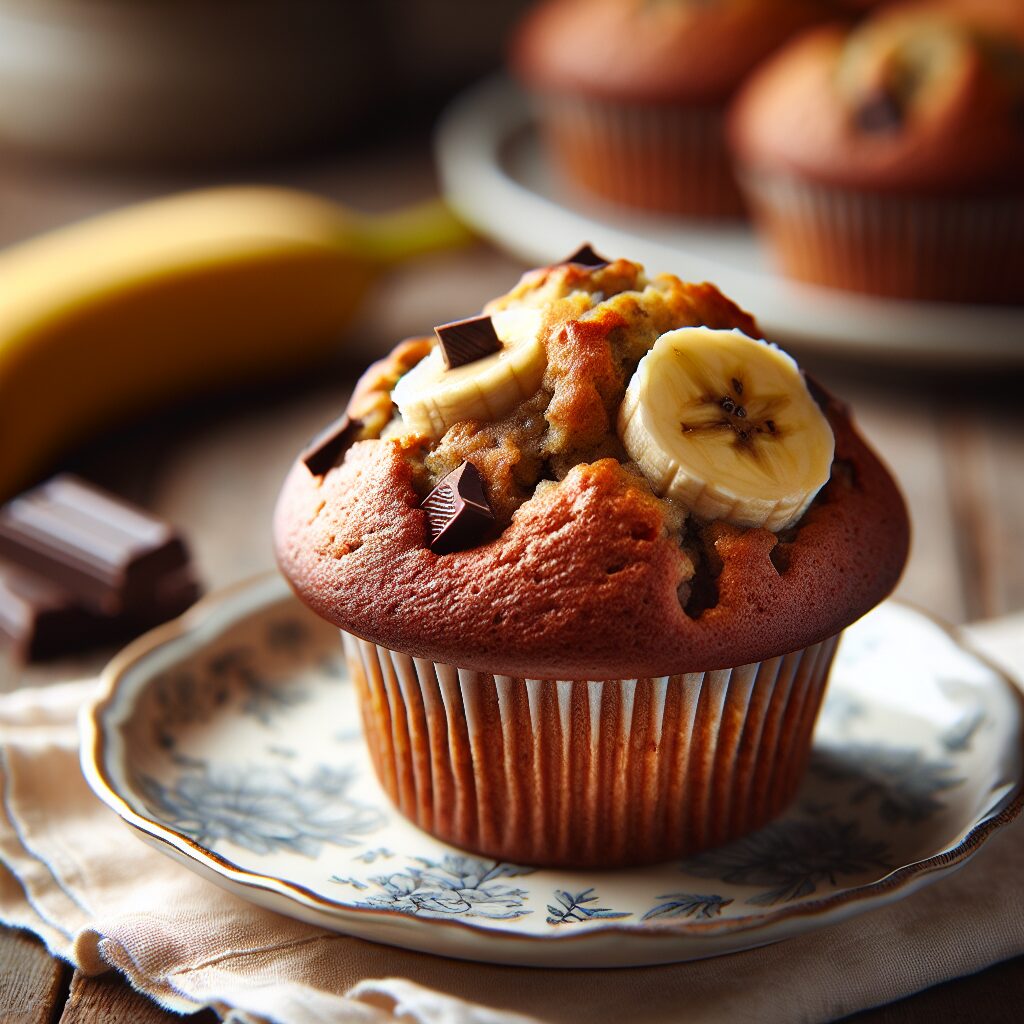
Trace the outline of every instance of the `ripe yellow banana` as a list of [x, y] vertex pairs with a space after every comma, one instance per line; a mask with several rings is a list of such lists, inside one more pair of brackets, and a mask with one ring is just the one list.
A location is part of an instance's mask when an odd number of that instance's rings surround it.
[[371, 281], [387, 267], [407, 257], [468, 241], [468, 234], [439, 201], [380, 217], [360, 216], [330, 201], [295, 191], [269, 187], [228, 187], [183, 194], [105, 214], [0, 252], [0, 501], [28, 483], [64, 449], [101, 427], [179, 397], [243, 379], [269, 375], [331, 351]]
[[829, 477], [835, 444], [830, 426], [808, 390], [796, 362], [776, 346], [750, 338], [739, 331], [691, 327], [664, 333], [638, 365], [620, 408], [618, 427], [624, 446], [657, 493], [678, 502], [699, 518], [723, 520], [742, 526], [780, 530], [796, 522]]

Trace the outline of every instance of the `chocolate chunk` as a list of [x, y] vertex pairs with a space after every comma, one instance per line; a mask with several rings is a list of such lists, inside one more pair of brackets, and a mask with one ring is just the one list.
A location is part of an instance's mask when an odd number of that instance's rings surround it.
[[20, 661], [38, 660], [82, 648], [92, 631], [105, 627], [106, 617], [83, 609], [70, 594], [45, 579], [0, 560], [0, 642], [13, 649], [14, 656]]
[[197, 599], [199, 591], [183, 541], [170, 525], [72, 476], [62, 474], [0, 508], [0, 642], [13, 647], [16, 658], [33, 659], [54, 656], [129, 638], [184, 611]]
[[314, 438], [299, 457], [313, 476], [323, 476], [332, 468], [341, 462], [347, 449], [355, 442], [362, 425], [362, 420], [352, 419], [346, 413]]
[[188, 565], [188, 553], [181, 538], [170, 525], [70, 475], [61, 475], [18, 497], [0, 509], [0, 555], [66, 589], [82, 605], [103, 614], [118, 614], [135, 603], [148, 601], [156, 581]]
[[419, 506], [426, 511], [431, 550], [438, 554], [445, 554], [471, 547], [479, 541], [493, 522], [494, 516], [483, 490], [482, 480], [476, 467], [471, 462], [465, 462], [442, 480]]
[[890, 89], [878, 88], [869, 93], [858, 106], [855, 113], [856, 123], [861, 130], [868, 133], [885, 133], [900, 130], [904, 121], [904, 110], [898, 96]]
[[44, 660], [128, 639], [185, 611], [198, 598], [198, 586], [187, 569], [161, 580], [150, 599], [140, 603], [120, 614], [104, 614], [82, 606], [68, 591], [39, 575], [0, 559], [0, 645], [12, 648], [14, 657], [20, 661]]
[[502, 344], [495, 331], [492, 320], [489, 316], [483, 315], [435, 327], [435, 332], [438, 338], [446, 367], [450, 369], [469, 363], [498, 351], [502, 348]]
[[595, 252], [589, 243], [585, 243], [574, 253], [561, 262], [568, 264], [575, 264], [593, 268], [597, 268], [608, 265], [609, 261]]

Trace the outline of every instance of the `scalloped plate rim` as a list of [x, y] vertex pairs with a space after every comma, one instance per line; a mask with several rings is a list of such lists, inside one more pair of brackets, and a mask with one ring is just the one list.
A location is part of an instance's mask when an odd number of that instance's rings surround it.
[[[353, 906], [331, 901], [295, 882], [243, 868], [178, 831], [136, 812], [109, 776], [104, 757], [105, 730], [127, 717], [146, 679], [126, 698], [121, 686], [128, 670], [175, 642], [204, 634], [214, 636], [257, 611], [296, 599], [280, 575], [272, 571], [209, 594], [179, 618], [154, 629], [125, 647], [102, 671], [100, 693], [82, 708], [79, 718], [82, 772], [96, 796], [150, 845], [223, 888], [268, 908], [336, 931], [371, 920], [403, 931], [401, 941], [350, 931], [351, 935], [445, 956], [496, 963], [558, 967], [640, 966], [695, 960], [761, 946], [840, 921], [900, 899], [963, 866], [995, 831], [1014, 820], [1024, 806], [1024, 779], [1018, 777], [998, 801], [955, 844], [919, 860], [899, 866], [874, 882], [850, 887], [815, 900], [738, 917], [704, 921], [672, 920], [655, 923], [594, 922], [584, 931], [537, 934], [515, 934], [488, 927], [485, 919], [464, 920], [414, 917], [395, 910]], [[953, 638], [954, 642], [992, 670], [996, 679], [1013, 695], [1018, 711], [1018, 736], [1024, 752], [1024, 695], [1001, 670], [975, 651], [954, 630], [904, 602], [894, 602], [932, 620]], [[437, 951], [435, 931], [442, 926], [471, 940], [485, 938], [504, 947], [507, 955], [493, 955], [481, 949]], [[593, 953], [609, 938], [668, 944], [661, 950], [594, 960]], [[551, 959], [553, 950], [567, 947], [572, 951], [560, 961]], [[667, 940], [698, 945], [688, 952]], [[509, 947], [525, 947], [514, 956], [508, 956]]]

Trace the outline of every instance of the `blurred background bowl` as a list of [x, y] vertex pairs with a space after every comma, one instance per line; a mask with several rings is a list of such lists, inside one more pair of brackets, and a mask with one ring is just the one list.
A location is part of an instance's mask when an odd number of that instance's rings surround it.
[[370, 127], [383, 110], [420, 105], [463, 83], [500, 59], [501, 39], [523, 4], [512, 0], [476, 6], [456, 0], [386, 0], [371, 5], [330, 0], [176, 0], [172, 3], [125, 0], [0, 0], [0, 145], [10, 149], [79, 160], [174, 165], [214, 161], [237, 161], [341, 139], [358, 127]]
[[309, 142], [351, 121], [368, 74], [370, 54], [364, 48], [364, 5], [332, 3], [328, 0], [294, 0], [286, 6], [271, 0], [178, 0], [174, 3], [137, 3], [130, 0], [0, 0], [0, 142], [17, 149], [81, 159], [179, 163], [199, 159], [240, 158]]

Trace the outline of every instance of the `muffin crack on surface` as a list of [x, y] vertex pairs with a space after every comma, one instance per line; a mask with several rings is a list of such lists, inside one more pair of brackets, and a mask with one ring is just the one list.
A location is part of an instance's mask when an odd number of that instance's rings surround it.
[[[744, 524], [733, 509], [719, 516], [699, 514], [628, 454], [619, 423], [627, 392], [643, 361], [673, 332], [695, 331], [693, 343], [728, 346], [736, 339], [769, 351], [770, 360], [793, 362], [763, 341], [753, 319], [709, 284], [688, 284], [666, 274], [648, 279], [639, 265], [620, 259], [593, 266], [565, 263], [533, 271], [482, 310], [502, 332], [517, 331], [512, 372], [498, 365], [506, 350], [478, 359], [482, 374], [536, 374], [536, 387], [480, 396], [472, 394], [474, 362], [451, 371], [458, 386], [437, 398], [438, 415], [407, 422], [401, 403], [421, 399], [418, 380], [451, 382], [430, 366], [437, 343], [428, 337], [405, 341], [365, 373], [346, 412], [363, 426], [334, 467], [319, 475], [298, 461], [282, 493], [276, 520], [278, 558], [298, 593], [320, 613], [359, 637], [408, 653], [473, 669], [496, 663], [522, 677], [603, 678], [684, 672], [755, 661], [823, 640], [871, 606], [893, 586], [905, 556], [908, 529], [901, 499], [886, 471], [857, 435], [844, 408], [811, 382], [806, 400], [834, 438], [833, 472], [819, 492], [782, 509], [779, 532]], [[436, 553], [423, 502], [440, 483], [467, 463], [477, 471], [493, 522], [483, 515], [463, 548]], [[739, 396], [759, 410], [742, 366], [731, 371], [716, 414], [735, 419]], [[461, 403], [501, 410], [493, 417], [458, 418]], [[771, 435], [767, 414], [748, 421]], [[435, 515], [454, 507], [447, 500], [433, 502]]]

